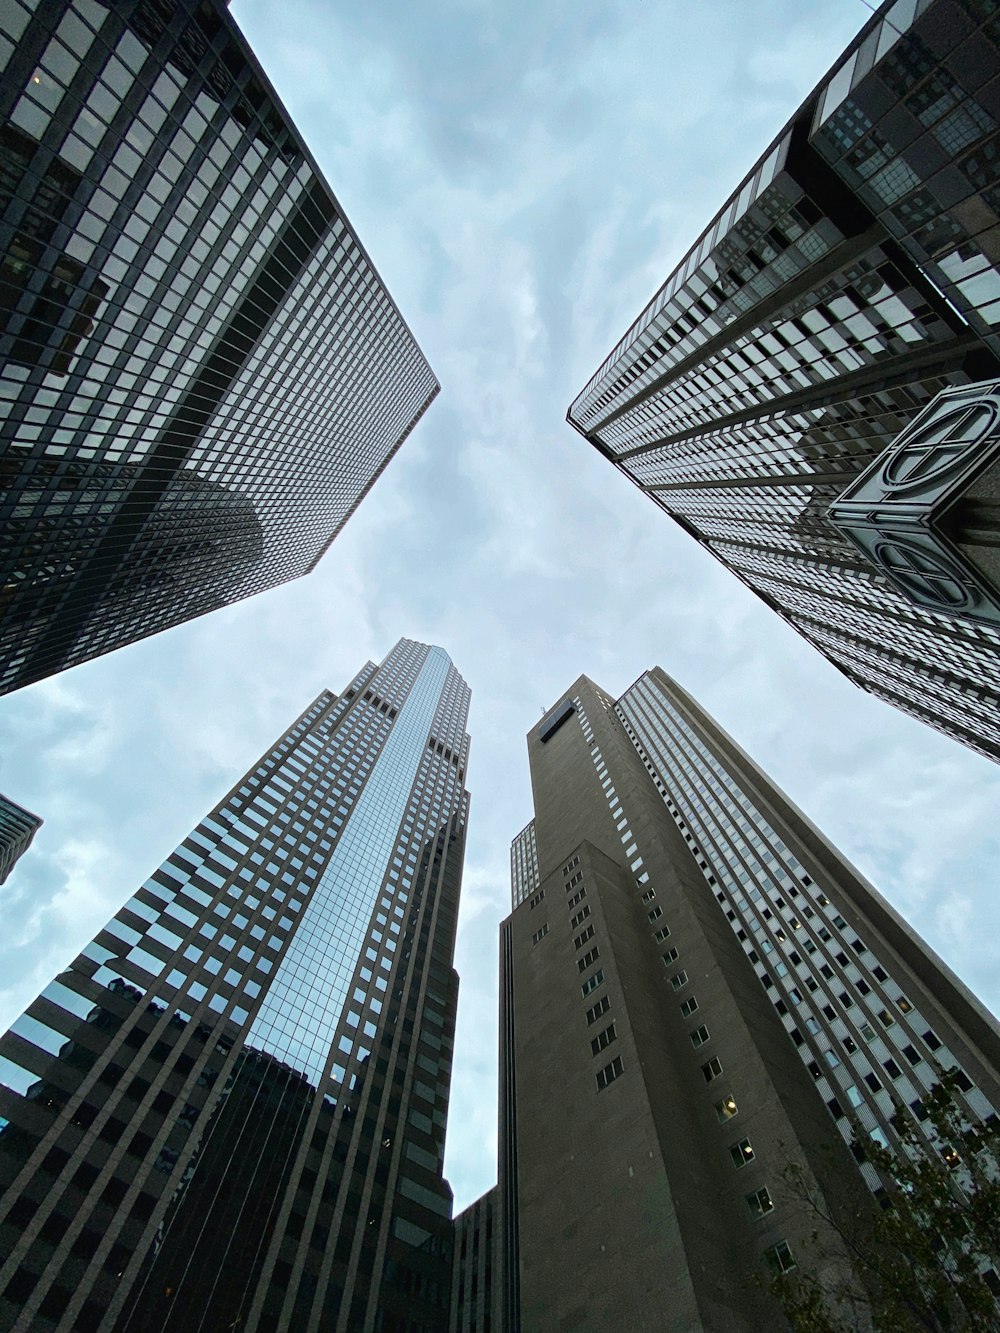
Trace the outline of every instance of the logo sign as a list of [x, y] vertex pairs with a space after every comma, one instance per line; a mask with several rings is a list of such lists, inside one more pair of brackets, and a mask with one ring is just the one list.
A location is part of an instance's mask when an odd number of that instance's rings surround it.
[[929, 482], [939, 484], [955, 472], [962, 469], [970, 456], [978, 454], [980, 445], [994, 432], [1000, 412], [1000, 406], [996, 399], [985, 398], [971, 403], [949, 405], [919, 421], [901, 443], [890, 449], [881, 466], [881, 478], [888, 492], [904, 493], [926, 487]]
[[909, 426], [831, 505], [828, 516], [845, 538], [862, 551], [899, 593], [928, 610], [1000, 624], [1000, 587], [970, 555], [967, 541], [961, 535], [960, 506], [972, 487], [987, 494], [1000, 482], [1000, 382], [989, 381], [942, 391]]
[[871, 555], [892, 581], [913, 600], [921, 604], [954, 613], [967, 609], [978, 600], [957, 568], [941, 554], [894, 536], [890, 539], [877, 541]]

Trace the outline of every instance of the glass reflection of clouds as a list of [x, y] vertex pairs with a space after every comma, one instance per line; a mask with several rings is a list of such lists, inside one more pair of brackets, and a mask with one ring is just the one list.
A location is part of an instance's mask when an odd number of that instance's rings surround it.
[[428, 738], [451, 661], [441, 648], [431, 648], [307, 907], [245, 1041], [300, 1069], [315, 1083], [322, 1076], [360, 949], [389, 863], [396, 836]]

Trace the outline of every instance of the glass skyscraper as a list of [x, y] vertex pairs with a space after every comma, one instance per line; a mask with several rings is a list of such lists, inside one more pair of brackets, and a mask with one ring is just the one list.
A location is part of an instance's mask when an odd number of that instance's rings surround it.
[[[1000, 572], [997, 564], [998, 404], [995, 381], [1000, 377], [1000, 100], [995, 75], [1000, 57], [1000, 27], [988, 0], [898, 0], [883, 6], [779, 135], [569, 407], [568, 419], [594, 446], [853, 681], [996, 760], [1000, 755]], [[942, 392], [983, 383], [941, 427], [954, 467], [961, 442], [969, 475], [948, 504], [946, 549], [913, 539], [891, 523], [892, 512], [907, 512], [907, 487], [899, 474], [861, 496], [862, 516], [884, 504], [886, 527], [877, 540], [858, 543], [828, 513]], [[911, 482], [930, 469], [927, 439], [907, 465]]]
[[[501, 926], [500, 1187], [456, 1220], [465, 1258], [456, 1267], [464, 1329], [524, 1327], [746, 1333], [786, 1326], [768, 1288], [769, 1274], [800, 1265], [830, 1291], [853, 1276], [850, 1238], [885, 1186], [864, 1145], [899, 1146], [891, 1118], [898, 1107], [937, 1152], [923, 1100], [944, 1069], [954, 1071], [962, 1114], [980, 1125], [1000, 1109], [1000, 1030], [996, 1021], [882, 898], [689, 695], [655, 667], [616, 700], [584, 676], [528, 735], [538, 873], [529, 896], [512, 883], [512, 913]], [[492, 1262], [491, 1312], [471, 1300], [473, 1275], [482, 1299], [484, 1265]], [[485, 1248], [484, 1217], [496, 1228], [498, 1251]], [[818, 1213], [803, 1204], [800, 1185], [821, 1205]]]
[[403, 639], [380, 665], [368, 662], [340, 696], [324, 691], [203, 820], [0, 1040], [0, 1326], [4, 1329], [189, 1333], [226, 1328], [436, 1333], [448, 1324], [451, 1196], [442, 1167], [458, 980], [452, 966], [465, 837], [468, 688], [443, 650]]
[[41, 5], [9, 0], [0, 17], [0, 584], [0, 691], [14, 688], [311, 570], [439, 390], [436, 379], [348, 221], [221, 0], [57, 0]]
[[43, 820], [0, 793], [0, 884], [5, 881], [19, 858], [27, 850]]

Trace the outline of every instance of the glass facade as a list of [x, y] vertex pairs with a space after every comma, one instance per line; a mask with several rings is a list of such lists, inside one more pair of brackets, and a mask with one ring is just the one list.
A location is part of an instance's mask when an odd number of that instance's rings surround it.
[[[783, 1326], [783, 1314], [766, 1279], [774, 1268], [798, 1265], [832, 1294], [866, 1287], [851, 1249], [891, 1183], [871, 1161], [871, 1145], [899, 1149], [893, 1116], [904, 1116], [934, 1156], [941, 1149], [926, 1108], [927, 1092], [950, 1070], [960, 1113], [971, 1126], [993, 1121], [1000, 1108], [1000, 1031], [995, 1020], [881, 897], [689, 695], [655, 667], [616, 700], [584, 676], [568, 689], [572, 713], [555, 735], [540, 721], [528, 732], [538, 884], [501, 925], [500, 1152], [493, 1291], [524, 1328], [619, 1327], [658, 1333], [668, 1309], [673, 1327], [746, 1333]], [[850, 1326], [865, 1322], [860, 1308], [844, 1304]]]
[[531, 896], [537, 890], [539, 882], [537, 850], [535, 839], [534, 821], [531, 821], [512, 842], [510, 852], [512, 909]]
[[[859, 684], [993, 758], [1000, 757], [1000, 638], [994, 625], [961, 620], [914, 600], [879, 572], [827, 517], [830, 506], [941, 391], [996, 377], [1000, 368], [1000, 253], [997, 249], [1000, 96], [992, 73], [1000, 56], [1000, 29], [991, 5], [978, 0], [898, 0], [879, 12], [778, 138], [574, 401], [567, 419], [641, 489]], [[977, 540], [988, 547], [997, 534], [994, 514]]]
[[16, 862], [29, 847], [37, 830], [43, 822], [41, 818], [31, 813], [0, 793], [0, 884], [6, 880]]
[[325, 691], [151, 876], [106, 927], [0, 1039], [0, 1209], [4, 1262], [0, 1272], [0, 1326], [58, 1330], [318, 1329], [438, 1330], [447, 1322], [452, 1198], [442, 1168], [458, 981], [452, 963], [465, 834], [468, 688], [442, 650], [402, 639], [380, 666], [368, 662], [340, 697]]
[[438, 391], [436, 379], [363, 248], [222, 3], [69, 0], [38, 6], [10, 0], [0, 18], [0, 222], [4, 255], [0, 278], [0, 691], [14, 688], [312, 569]]
[[[850, 1144], [857, 1130], [885, 1147], [899, 1144], [890, 1120], [900, 1105], [908, 1107], [918, 1123], [923, 1123], [922, 1098], [940, 1078], [941, 1070], [960, 1069], [958, 1057], [935, 1030], [916, 992], [908, 993], [893, 974], [893, 962], [866, 941], [866, 921], [835, 879], [810, 873], [780, 832], [759, 793], [760, 777], [749, 768], [741, 775], [698, 722], [698, 713], [660, 673], [646, 673], [621, 698], [615, 711], [763, 987], [846, 1143]], [[996, 1107], [962, 1070], [969, 1121], [977, 1124], [996, 1114]], [[859, 1167], [872, 1190], [884, 1187], [879, 1175], [868, 1162]], [[871, 907], [882, 908], [873, 893]]]

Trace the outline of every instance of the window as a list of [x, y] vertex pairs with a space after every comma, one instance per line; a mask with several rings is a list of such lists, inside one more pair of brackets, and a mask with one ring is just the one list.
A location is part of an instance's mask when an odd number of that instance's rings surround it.
[[678, 952], [677, 948], [671, 948], [662, 955], [662, 959], [665, 965], [669, 965], [678, 959]]
[[623, 1071], [623, 1063], [620, 1057], [617, 1057], [608, 1065], [596, 1073], [596, 1079], [598, 1090], [602, 1090], [621, 1075]]
[[644, 902], [652, 901], [656, 897], [655, 890], [656, 889], [650, 888], [641, 895], [641, 900]]
[[680, 1004], [680, 1011], [684, 1017], [688, 1017], [698, 1009], [698, 1002], [695, 996], [691, 996]]
[[549, 929], [547, 923], [532, 935], [532, 942], [534, 946], [547, 934]]
[[594, 962], [599, 956], [599, 948], [595, 946], [579, 959], [577, 960], [578, 970], [582, 972]]
[[715, 1109], [717, 1117], [721, 1124], [735, 1117], [738, 1113], [738, 1107], [734, 1097], [730, 1093], [721, 1101], [715, 1105]]
[[686, 971], [682, 970], [670, 978], [673, 991], [677, 991], [687, 984], [688, 978]]
[[723, 1072], [721, 1062], [718, 1057], [714, 1057], [700, 1068], [706, 1082], [711, 1082]]
[[663, 942], [670, 934], [669, 928], [664, 926], [659, 929], [655, 932], [654, 938], [656, 942]]
[[582, 923], [583, 920], [590, 916], [590, 910], [589, 905], [583, 908], [578, 914], [571, 918], [570, 922], [571, 928], [575, 928]]
[[707, 1026], [701, 1025], [689, 1034], [692, 1045], [697, 1048], [706, 1043], [710, 1038], [710, 1034]]
[[765, 1251], [765, 1258], [769, 1266], [774, 1273], [779, 1275], [793, 1270], [796, 1266], [791, 1250], [786, 1241], [782, 1240]]
[[592, 1054], [596, 1056], [616, 1039], [617, 1035], [615, 1025], [616, 1024], [612, 1023], [598, 1034], [598, 1036], [591, 1040]]
[[581, 992], [584, 997], [588, 995], [604, 981], [604, 974], [602, 969], [600, 969], [590, 977], [581, 987]]
[[530, 899], [529, 910], [533, 910], [544, 898], [544, 890], [540, 890]]
[[583, 887], [568, 900], [568, 906], [572, 908], [578, 905], [586, 896], [587, 892], [585, 887]]
[[745, 1196], [748, 1207], [752, 1216], [756, 1218], [762, 1217], [773, 1211], [774, 1205], [767, 1188], [763, 1187]]
[[662, 916], [662, 909], [660, 906], [656, 906], [647, 913], [648, 920], [651, 922]]
[[580, 949], [584, 943], [594, 936], [594, 925], [589, 925], [586, 930], [576, 937], [574, 941], [574, 949]]
[[595, 1006], [587, 1011], [587, 1019], [588, 1025], [592, 1024], [610, 1009], [610, 1003], [609, 999], [605, 994]]
[[750, 1162], [754, 1160], [755, 1155], [749, 1138], [745, 1138], [730, 1147], [730, 1152], [735, 1168], [740, 1169]]

